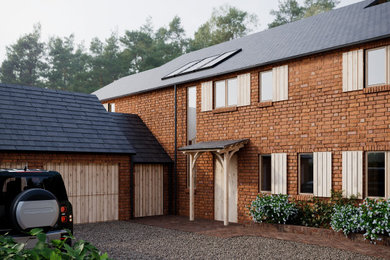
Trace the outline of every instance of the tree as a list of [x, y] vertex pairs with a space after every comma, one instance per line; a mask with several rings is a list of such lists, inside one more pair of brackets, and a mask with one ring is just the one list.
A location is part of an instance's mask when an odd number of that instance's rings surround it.
[[130, 66], [130, 70], [132, 73], [136, 73], [157, 67], [179, 56], [184, 53], [187, 47], [187, 41], [185, 37], [184, 29], [182, 27], [180, 17], [174, 17], [167, 28], [161, 27], [155, 33], [150, 19], [148, 19], [146, 24], [142, 26], [139, 30], [126, 31], [124, 36], [120, 38], [120, 40], [124, 47], [123, 54], [125, 58]]
[[245, 36], [255, 28], [257, 27], [257, 17], [254, 15], [249, 13], [227, 5], [226, 5], [216, 9], [214, 9], [211, 18], [205, 23], [198, 28], [194, 35], [194, 39], [190, 41], [189, 51], [192, 51], [227, 41], [240, 37]]
[[297, 0], [280, 0], [279, 3], [278, 10], [271, 10], [270, 14], [276, 16], [273, 22], [267, 25], [270, 28], [276, 27], [281, 25], [299, 20], [303, 18], [308, 17], [331, 10], [335, 8], [339, 4], [339, 0], [305, 0], [304, 5], [300, 6]]
[[6, 48], [6, 58], [2, 63], [0, 70], [0, 82], [9, 83], [31, 85], [41, 85], [43, 79], [40, 77], [47, 67], [43, 60], [45, 48], [45, 44], [40, 41], [41, 33], [41, 27], [38, 23], [34, 28], [33, 32], [25, 35], [19, 38], [16, 43]]

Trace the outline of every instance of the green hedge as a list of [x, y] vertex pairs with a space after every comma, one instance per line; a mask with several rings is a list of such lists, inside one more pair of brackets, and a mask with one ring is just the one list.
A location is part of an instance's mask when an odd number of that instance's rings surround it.
[[[53, 260], [68, 259], [103, 259], [101, 260], [109, 259], [107, 253], [102, 254], [97, 248], [88, 242], [82, 240], [76, 241], [74, 237], [69, 233], [65, 240], [53, 240], [47, 243], [47, 238], [42, 229], [32, 229], [30, 235], [34, 236], [39, 240], [33, 249], [26, 249], [24, 244], [18, 244], [9, 236], [0, 236], [0, 259], [13, 259], [17, 260], [22, 259], [32, 259], [36, 260], [45, 259]], [[73, 246], [70, 246], [66, 243], [68, 239], [74, 241]]]
[[365, 199], [362, 204], [358, 204], [356, 198], [346, 199], [342, 198], [341, 193], [332, 192], [332, 199], [322, 199], [316, 198], [306, 201], [299, 201], [289, 200], [289, 196], [280, 194], [276, 195], [260, 194], [251, 204], [249, 211], [253, 221], [259, 223], [263, 222], [285, 224], [292, 224], [313, 227], [331, 228], [337, 232], [341, 231], [346, 235], [353, 233], [363, 233], [365, 238], [373, 242], [379, 239], [379, 235], [390, 236], [390, 200], [383, 200]]

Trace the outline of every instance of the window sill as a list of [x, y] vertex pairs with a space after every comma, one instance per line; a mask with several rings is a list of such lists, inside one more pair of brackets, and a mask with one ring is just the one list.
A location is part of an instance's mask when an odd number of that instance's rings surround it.
[[237, 111], [237, 106], [232, 106], [234, 107], [226, 107], [214, 109], [213, 112], [215, 114], [224, 113]]
[[367, 94], [369, 93], [373, 93], [382, 92], [390, 91], [390, 85], [377, 85], [379, 86], [365, 87], [363, 91], [363, 92]]
[[268, 107], [273, 106], [273, 101], [266, 101], [264, 102], [259, 102], [257, 103], [257, 107], [261, 108], [264, 107]]

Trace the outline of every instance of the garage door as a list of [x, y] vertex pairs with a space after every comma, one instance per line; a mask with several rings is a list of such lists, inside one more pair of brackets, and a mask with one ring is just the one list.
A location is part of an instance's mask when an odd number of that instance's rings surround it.
[[27, 164], [26, 162], [0, 162], [0, 168], [3, 169], [25, 169], [23, 168], [28, 165]]
[[134, 217], [141, 217], [148, 216], [163, 215], [163, 166], [159, 164], [136, 164], [134, 167]]
[[73, 207], [74, 223], [90, 223], [117, 220], [118, 218], [118, 164], [107, 164], [57, 163], [49, 163], [44, 166], [45, 169], [57, 171], [62, 174], [67, 191], [69, 199]]

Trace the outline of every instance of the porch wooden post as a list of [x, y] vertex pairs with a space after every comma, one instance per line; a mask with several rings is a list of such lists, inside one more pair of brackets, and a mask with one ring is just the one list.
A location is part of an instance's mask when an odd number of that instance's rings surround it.
[[189, 196], [190, 194], [190, 199], [189, 204], [190, 202], [189, 209], [190, 207], [189, 219], [190, 221], [194, 221], [194, 185], [193, 170], [195, 162], [194, 161], [194, 154], [192, 153], [190, 153], [190, 189]]
[[229, 165], [230, 157], [228, 152], [224, 153], [223, 163], [224, 175], [224, 224], [225, 226], [229, 225], [229, 174], [228, 176], [229, 170]]

